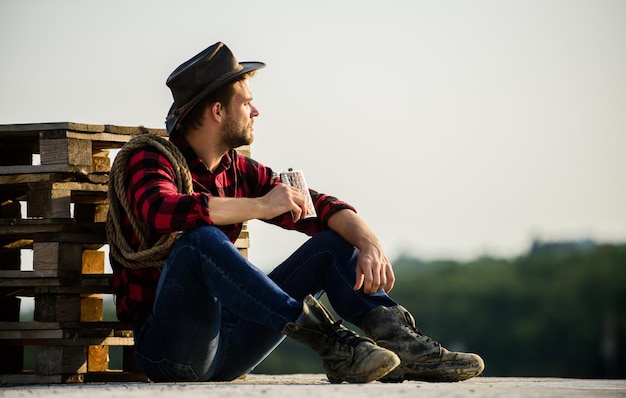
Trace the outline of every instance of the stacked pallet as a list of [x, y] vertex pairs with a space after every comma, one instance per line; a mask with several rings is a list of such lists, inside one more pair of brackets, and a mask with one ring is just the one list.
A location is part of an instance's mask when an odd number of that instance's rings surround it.
[[[139, 128], [108, 125], [91, 125], [65, 122], [40, 124], [0, 125], [0, 384], [64, 383], [69, 382], [127, 380], [146, 380], [144, 376], [135, 368], [132, 359], [133, 332], [118, 322], [103, 320], [103, 295], [112, 293], [111, 273], [105, 273], [106, 243], [105, 223], [107, 211], [107, 185], [111, 162], [110, 154], [140, 132]], [[20, 321], [20, 297], [34, 297], [34, 321]], [[109, 348], [113, 346], [123, 346], [123, 367], [119, 370], [109, 369]], [[35, 346], [34, 369], [24, 369], [24, 350], [26, 346]], [[24, 248], [32, 251], [32, 270], [22, 263], [21, 252]], [[248, 235], [245, 230], [236, 244], [247, 256]], [[150, 133], [166, 136], [165, 129], [149, 129]]]

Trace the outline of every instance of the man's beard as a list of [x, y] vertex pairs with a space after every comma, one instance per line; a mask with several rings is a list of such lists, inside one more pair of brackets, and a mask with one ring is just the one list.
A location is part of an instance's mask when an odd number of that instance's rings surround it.
[[231, 148], [236, 148], [243, 145], [249, 145], [254, 141], [254, 136], [248, 133], [249, 129], [249, 124], [239, 123], [232, 118], [228, 117], [225, 122], [223, 132], [222, 138], [223, 144]]

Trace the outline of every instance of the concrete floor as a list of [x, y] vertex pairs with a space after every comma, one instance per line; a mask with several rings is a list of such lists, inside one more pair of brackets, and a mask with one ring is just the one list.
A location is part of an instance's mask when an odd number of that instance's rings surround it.
[[626, 380], [555, 379], [549, 378], [501, 378], [479, 377], [458, 383], [440, 383], [406, 382], [399, 384], [388, 384], [377, 382], [366, 384], [347, 384], [331, 385], [323, 374], [301, 374], [299, 375], [249, 375], [246, 379], [227, 383], [110, 383], [16, 386], [0, 388], [0, 397], [12, 397], [115, 398], [157, 398], [164, 397], [187, 398], [195, 397], [226, 398], [253, 398], [257, 397], [272, 398], [312, 397], [395, 398], [416, 397], [425, 398], [444, 397], [449, 398], [504, 397], [518, 398], [541, 397], [564, 397], [568, 398], [585, 397], [601, 398], [606, 397], [626, 397]]

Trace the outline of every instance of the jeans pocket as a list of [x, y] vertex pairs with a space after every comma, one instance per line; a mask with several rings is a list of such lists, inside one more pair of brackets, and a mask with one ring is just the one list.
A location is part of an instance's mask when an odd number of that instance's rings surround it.
[[135, 359], [139, 367], [143, 370], [145, 374], [151, 381], [158, 382], [169, 382], [192, 381], [199, 381], [199, 377], [193, 369], [191, 365], [178, 363], [165, 358], [155, 361], [135, 352]]

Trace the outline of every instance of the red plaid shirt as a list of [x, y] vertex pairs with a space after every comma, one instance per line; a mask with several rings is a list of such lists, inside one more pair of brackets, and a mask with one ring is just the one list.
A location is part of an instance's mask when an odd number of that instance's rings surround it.
[[[231, 197], [259, 197], [265, 195], [278, 183], [271, 169], [232, 150], [223, 157], [219, 166], [214, 172], [209, 171], [184, 138], [179, 136], [170, 138], [184, 156], [192, 173], [194, 193], [190, 195], [180, 194], [176, 188], [174, 166], [154, 147], [144, 147], [133, 154], [125, 168], [125, 182], [130, 203], [135, 215], [146, 222], [152, 230], [150, 241], [155, 242], [164, 234], [191, 229], [203, 225], [213, 225], [208, 208], [208, 201], [212, 196]], [[123, 322], [134, 324], [142, 322], [151, 313], [160, 272], [158, 268], [129, 269], [122, 266], [111, 257], [118, 318]], [[291, 215], [287, 213], [268, 221], [287, 229], [295, 229], [311, 236], [326, 227], [328, 220], [337, 210], [354, 208], [334, 197], [311, 190], [318, 217], [293, 222]], [[218, 226], [234, 243], [241, 231], [242, 223]], [[136, 248], [140, 245], [132, 230], [129, 219], [123, 221], [125, 238]]]

